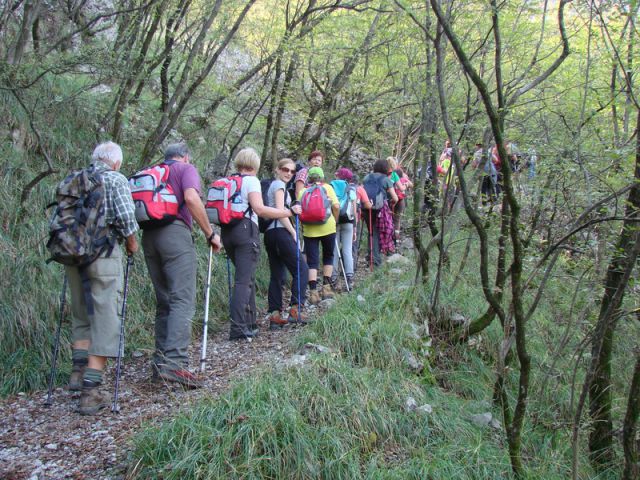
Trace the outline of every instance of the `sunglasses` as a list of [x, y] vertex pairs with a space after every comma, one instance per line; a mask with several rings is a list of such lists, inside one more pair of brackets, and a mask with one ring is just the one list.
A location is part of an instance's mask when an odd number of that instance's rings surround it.
[[280, 170], [285, 173], [295, 173], [295, 169], [290, 169], [286, 167], [281, 167]]

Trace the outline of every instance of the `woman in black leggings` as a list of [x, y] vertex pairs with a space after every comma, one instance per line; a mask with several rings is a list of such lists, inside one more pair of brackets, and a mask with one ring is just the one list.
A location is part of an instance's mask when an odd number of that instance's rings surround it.
[[[306, 319], [302, 312], [306, 291], [308, 272], [307, 264], [300, 253], [297, 241], [296, 229], [289, 218], [282, 218], [271, 222], [264, 235], [264, 241], [269, 260], [270, 270], [270, 281], [268, 293], [269, 319], [271, 328], [280, 328], [288, 323], [305, 323]], [[286, 158], [279, 161], [275, 174], [275, 179], [271, 184], [267, 193], [267, 206], [279, 209], [287, 208], [291, 206], [290, 194], [286, 191], [286, 186], [295, 173], [296, 168], [293, 160]], [[281, 313], [283, 309], [282, 289], [285, 279], [287, 269], [292, 276], [291, 295], [288, 322], [282, 318]]]

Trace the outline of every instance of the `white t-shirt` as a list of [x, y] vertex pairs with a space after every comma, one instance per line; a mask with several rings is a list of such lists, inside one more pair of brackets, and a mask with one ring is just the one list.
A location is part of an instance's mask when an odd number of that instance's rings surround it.
[[[253, 192], [258, 192], [261, 196], [261, 187], [259, 179], [255, 176], [250, 176], [246, 175], [248, 176], [243, 176], [242, 181], [241, 193], [242, 205], [243, 209], [246, 210], [249, 208], [249, 194]], [[251, 219], [257, 226], [258, 222], [258, 216], [251, 210]]]

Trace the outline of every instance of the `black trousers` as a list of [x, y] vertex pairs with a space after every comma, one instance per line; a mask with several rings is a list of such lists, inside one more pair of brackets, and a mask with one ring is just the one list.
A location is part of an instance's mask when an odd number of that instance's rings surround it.
[[230, 301], [230, 314], [231, 318], [230, 333], [230, 338], [250, 337], [253, 329], [257, 328], [255, 296], [256, 292], [255, 279], [260, 250], [258, 226], [247, 217], [235, 225], [222, 227], [222, 242], [226, 252], [235, 268], [235, 275], [233, 288]]
[[304, 305], [308, 278], [308, 266], [298, 249], [296, 243], [290, 233], [284, 228], [274, 228], [267, 231], [264, 235], [264, 241], [269, 260], [270, 272], [270, 280], [268, 292], [268, 312], [281, 311], [283, 307], [282, 292], [287, 269], [292, 276], [291, 295], [290, 305], [297, 305], [300, 297], [300, 302]]

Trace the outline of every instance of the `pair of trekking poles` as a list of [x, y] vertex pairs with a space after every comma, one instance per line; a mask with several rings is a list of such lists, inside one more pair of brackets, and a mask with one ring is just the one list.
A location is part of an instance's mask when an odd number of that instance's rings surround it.
[[[124, 338], [125, 332], [124, 328], [127, 309], [127, 299], [130, 269], [133, 265], [133, 255], [127, 256], [123, 294], [123, 301], [121, 311], [121, 321], [119, 335], [119, 340], [118, 353], [116, 363], [116, 374], [114, 390], [114, 394], [111, 411], [116, 413], [119, 412], [118, 400], [122, 361], [122, 357], [124, 352]], [[66, 292], [68, 285], [68, 278], [65, 272], [62, 290], [60, 298], [60, 304], [57, 329], [56, 331], [52, 364], [49, 377], [47, 398], [44, 403], [45, 407], [53, 404], [52, 399], [53, 387], [57, 371], [57, 359], [59, 354], [61, 330], [64, 317], [66, 302]]]

